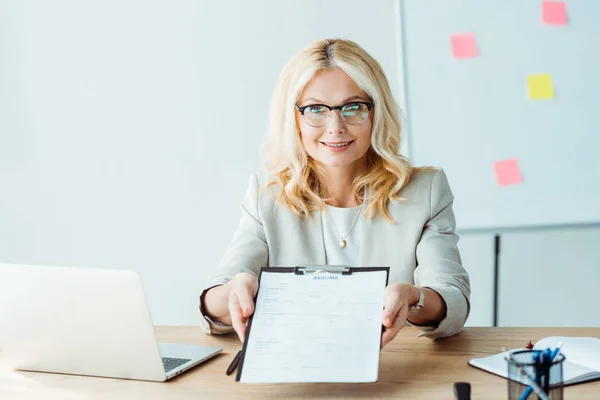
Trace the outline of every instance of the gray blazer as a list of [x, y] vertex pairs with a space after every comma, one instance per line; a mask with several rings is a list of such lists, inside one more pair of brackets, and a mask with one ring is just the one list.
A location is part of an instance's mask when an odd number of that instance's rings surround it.
[[[453, 335], [460, 331], [468, 316], [470, 305], [470, 286], [468, 274], [462, 266], [459, 251], [457, 247], [458, 237], [455, 233], [455, 219], [452, 209], [453, 197], [445, 173], [440, 169], [415, 169], [410, 180], [400, 194], [407, 200], [389, 204], [389, 210], [396, 223], [392, 224], [379, 217], [364, 223], [363, 237], [352, 238], [361, 242], [358, 266], [390, 266], [389, 283], [401, 281], [433, 289], [441, 295], [447, 306], [447, 317], [436, 327], [422, 327], [422, 335], [433, 339]], [[203, 294], [210, 288], [225, 283], [241, 271], [257, 274], [262, 266], [322, 265], [326, 263], [322, 222], [318, 216], [304, 220], [274, 202], [273, 197], [265, 191], [257, 176], [252, 174], [242, 206], [242, 215], [238, 228], [215, 273], [207, 282]], [[200, 304], [202, 328], [208, 333], [229, 333], [233, 328], [212, 321], [205, 315]]]

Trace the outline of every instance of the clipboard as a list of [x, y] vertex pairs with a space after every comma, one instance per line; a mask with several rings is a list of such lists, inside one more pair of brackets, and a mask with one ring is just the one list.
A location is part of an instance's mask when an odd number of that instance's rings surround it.
[[237, 382], [260, 383], [377, 382], [383, 309], [383, 294], [389, 278], [389, 267], [357, 267], [341, 265], [305, 265], [293, 267], [262, 267], [259, 274], [259, 287], [255, 300], [255, 311], [248, 321], [244, 343], [241, 351], [236, 378]]

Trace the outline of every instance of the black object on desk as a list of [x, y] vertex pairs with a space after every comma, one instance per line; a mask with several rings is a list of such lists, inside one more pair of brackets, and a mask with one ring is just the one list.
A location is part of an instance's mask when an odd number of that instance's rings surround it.
[[230, 375], [236, 368], [238, 366], [241, 354], [241, 350], [240, 350], [233, 359], [226, 371], [226, 375]]
[[456, 399], [457, 400], [471, 400], [471, 387], [470, 383], [466, 382], [455, 382], [454, 385], [454, 392]]

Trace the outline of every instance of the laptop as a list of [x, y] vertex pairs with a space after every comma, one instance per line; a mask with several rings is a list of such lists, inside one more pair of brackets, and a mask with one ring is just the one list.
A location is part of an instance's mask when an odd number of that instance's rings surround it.
[[14, 369], [33, 371], [155, 381], [165, 381], [213, 357], [223, 350], [219, 347], [157, 342], [153, 325], [139, 275], [135, 271], [7, 264], [0, 263], [0, 345], [2, 360]]

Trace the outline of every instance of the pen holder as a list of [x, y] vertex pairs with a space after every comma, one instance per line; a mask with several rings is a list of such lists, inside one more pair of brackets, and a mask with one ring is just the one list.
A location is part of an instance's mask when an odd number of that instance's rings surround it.
[[[552, 400], [563, 399], [563, 363], [565, 358], [561, 353], [552, 361], [543, 362], [540, 358], [540, 350], [521, 350], [509, 353], [507, 360], [508, 366], [508, 398], [511, 400], [535, 400], [547, 398]], [[546, 397], [540, 396], [530, 383], [529, 379], [534, 381], [538, 389], [542, 390]]]

